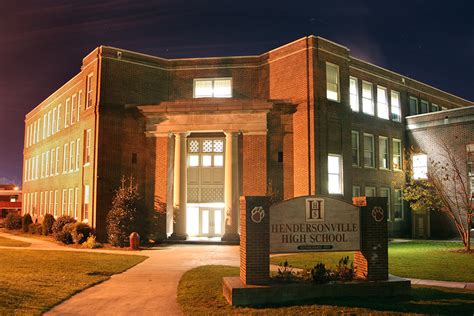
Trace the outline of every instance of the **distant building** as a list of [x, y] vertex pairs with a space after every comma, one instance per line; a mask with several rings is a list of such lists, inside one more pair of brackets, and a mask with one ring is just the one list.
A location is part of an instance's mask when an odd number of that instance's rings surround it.
[[[24, 176], [25, 211], [40, 219], [45, 213], [68, 214], [95, 227], [100, 238], [105, 236], [105, 219], [121, 177], [131, 175], [135, 177], [147, 208], [151, 210], [159, 208], [167, 214], [161, 226], [156, 229], [155, 235], [180, 239], [192, 237], [216, 237], [229, 240], [238, 238], [239, 196], [272, 194], [276, 200], [308, 195], [332, 196], [350, 201], [353, 196], [383, 196], [389, 199], [389, 229], [391, 236], [419, 236], [413, 231], [412, 214], [402, 198], [400, 189], [405, 180], [404, 154], [415, 131], [407, 130], [406, 117], [440, 111], [441, 117], [449, 109], [473, 106], [472, 102], [351, 56], [349, 49], [320, 37], [308, 36], [259, 55], [231, 57], [166, 59], [102, 45], [85, 57], [79, 73], [25, 116]], [[465, 141], [473, 141], [471, 135]]]
[[14, 184], [0, 184], [0, 219], [5, 218], [8, 214], [13, 212], [20, 214], [21, 212], [22, 191]]

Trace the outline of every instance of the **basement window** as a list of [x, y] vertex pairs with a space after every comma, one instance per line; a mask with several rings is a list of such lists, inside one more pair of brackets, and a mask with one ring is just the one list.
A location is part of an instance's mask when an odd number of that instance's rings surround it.
[[232, 98], [232, 78], [203, 78], [201, 79], [194, 79], [193, 90], [193, 94], [194, 98]]

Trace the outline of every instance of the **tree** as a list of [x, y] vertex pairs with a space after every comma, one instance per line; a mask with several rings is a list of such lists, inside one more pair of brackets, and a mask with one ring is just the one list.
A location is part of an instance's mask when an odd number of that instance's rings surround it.
[[[444, 213], [452, 220], [463, 243], [466, 251], [470, 253], [470, 231], [472, 226], [473, 212], [473, 206], [471, 194], [467, 177], [467, 171], [465, 167], [467, 162], [462, 155], [458, 153], [446, 143], [443, 142], [438, 144], [440, 149], [436, 156], [428, 158], [428, 167], [426, 179], [414, 179], [412, 169], [410, 166], [410, 159], [407, 165], [407, 183], [403, 189], [404, 200], [408, 201], [412, 210], [416, 212], [422, 210], [439, 211]], [[411, 149], [409, 156], [413, 156], [415, 150]]]
[[140, 236], [145, 237], [146, 235], [145, 225], [146, 221], [146, 216], [140, 195], [138, 189], [138, 185], [134, 183], [133, 177], [126, 178], [122, 176], [121, 185], [116, 192], [112, 202], [112, 207], [107, 216], [107, 232], [109, 241], [112, 245], [122, 247], [128, 245], [129, 241], [129, 235], [133, 232], [138, 232]]

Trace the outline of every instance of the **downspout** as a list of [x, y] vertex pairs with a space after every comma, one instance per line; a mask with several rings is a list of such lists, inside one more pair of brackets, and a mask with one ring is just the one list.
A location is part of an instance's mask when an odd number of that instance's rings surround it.
[[98, 166], [98, 153], [99, 131], [99, 110], [100, 90], [100, 85], [102, 54], [102, 46], [100, 46], [98, 50], [97, 59], [96, 94], [94, 112], [94, 155], [93, 160], [94, 164], [93, 173], [93, 180], [94, 186], [91, 203], [95, 209], [91, 210], [92, 220], [92, 227], [96, 228], [96, 221], [97, 203], [96, 205], [97, 197], [97, 188], [98, 172], [97, 174]]

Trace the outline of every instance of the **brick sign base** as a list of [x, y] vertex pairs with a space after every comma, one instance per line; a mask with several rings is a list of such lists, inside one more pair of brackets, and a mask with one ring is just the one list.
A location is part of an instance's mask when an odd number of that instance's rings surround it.
[[386, 198], [366, 198], [367, 204], [360, 207], [360, 250], [354, 253], [354, 264], [357, 280], [353, 282], [315, 285], [301, 284], [272, 284], [270, 277], [269, 264], [270, 252], [270, 222], [271, 210], [269, 197], [247, 197], [240, 198], [240, 226], [241, 230], [240, 245], [240, 277], [230, 278], [224, 278], [223, 285], [223, 294], [231, 305], [246, 306], [297, 301], [307, 294], [311, 296], [306, 298], [353, 296], [383, 296], [406, 295], [410, 288], [410, 281], [388, 275], [388, 243]]

